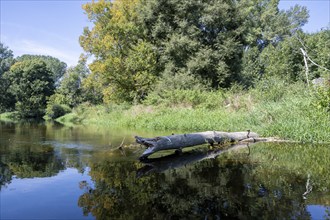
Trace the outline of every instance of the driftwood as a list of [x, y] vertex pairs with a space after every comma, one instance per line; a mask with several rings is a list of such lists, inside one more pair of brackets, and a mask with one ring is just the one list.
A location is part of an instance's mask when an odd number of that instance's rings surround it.
[[135, 135], [136, 142], [143, 145], [147, 148], [143, 153], [139, 159], [145, 159], [150, 155], [158, 151], [164, 150], [175, 149], [180, 151], [184, 148], [189, 147], [205, 144], [210, 144], [211, 146], [215, 144], [219, 144], [239, 142], [240, 141], [247, 140], [247, 142], [254, 142], [258, 139], [259, 135], [257, 133], [251, 132], [249, 130], [245, 132], [228, 132], [210, 131], [194, 133], [165, 136], [158, 137], [152, 138], [143, 138]]

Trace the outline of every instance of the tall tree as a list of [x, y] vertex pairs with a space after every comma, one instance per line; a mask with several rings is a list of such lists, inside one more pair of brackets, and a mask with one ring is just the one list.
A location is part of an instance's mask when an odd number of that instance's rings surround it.
[[329, 73], [330, 67], [330, 26], [326, 29], [324, 29], [318, 32], [313, 34], [309, 34], [308, 33], [306, 37], [301, 37], [300, 42], [300, 47], [304, 48], [311, 60], [313, 60], [313, 61], [320, 66], [318, 66], [309, 61], [311, 74], [312, 74], [312, 77], [329, 76], [330, 72]]
[[61, 78], [65, 73], [67, 68], [67, 64], [61, 61], [57, 58], [51, 56], [39, 55], [23, 55], [19, 57], [18, 56], [17, 61], [34, 60], [39, 60], [45, 62], [46, 66], [48, 67], [52, 74], [52, 77], [54, 82], [57, 86], [59, 85], [59, 81]]
[[0, 78], [2, 74], [10, 69], [10, 66], [14, 63], [14, 59], [13, 52], [7, 47], [2, 43], [0, 41]]
[[8, 47], [4, 46], [4, 44], [0, 42], [0, 112], [11, 111], [14, 107], [15, 103], [13, 97], [8, 92], [9, 84], [8, 80], [3, 77], [3, 74], [8, 71], [13, 64], [14, 62], [14, 58], [13, 53]]
[[214, 86], [228, 87], [234, 82], [240, 82], [244, 79], [241, 77], [243, 52], [253, 47], [257, 47], [259, 52], [269, 44], [271, 43], [275, 45], [286, 37], [291, 35], [303, 25], [307, 20], [308, 15], [306, 9], [297, 6], [288, 11], [279, 11], [278, 6], [279, 0], [244, 0], [240, 1], [224, 0], [201, 1], [177, 0], [144, 0], [141, 9], [141, 22], [145, 27], [147, 33], [148, 39], [156, 45], [158, 53], [160, 68], [161, 72], [165, 73], [170, 72], [174, 74], [181, 72], [185, 72], [211, 80]]
[[257, 65], [260, 73], [264, 70], [262, 64], [254, 63], [249, 59], [259, 59], [259, 54], [269, 45], [276, 46], [287, 37], [294, 34], [306, 23], [308, 15], [306, 8], [296, 6], [287, 11], [279, 11], [278, 6], [279, 0], [243, 0], [239, 1], [229, 0], [196, 1], [184, 0], [122, 0], [108, 1], [102, 0], [84, 5], [85, 10], [89, 18], [94, 24], [92, 29], [85, 28], [84, 32], [80, 39], [81, 44], [86, 52], [95, 56], [95, 61], [90, 67], [92, 71], [90, 77], [91, 81], [96, 79], [103, 91], [104, 100], [107, 102], [111, 100], [140, 100], [149, 91], [155, 80], [160, 75], [169, 78], [184, 74], [194, 76], [202, 81], [211, 81], [212, 87], [228, 87], [237, 82], [251, 84], [251, 77], [255, 77], [255, 74], [246, 74]]
[[[303, 7], [296, 5], [288, 10], [284, 11], [278, 9], [279, 0], [255, 0], [251, 1], [247, 0], [242, 0], [239, 4], [242, 20], [243, 18], [244, 33], [243, 44], [244, 46], [241, 70], [241, 74], [242, 84], [247, 87], [253, 85], [257, 79], [265, 75], [278, 75], [281, 77], [285, 77], [288, 79], [297, 79], [300, 71], [300, 61], [296, 62], [298, 56], [296, 50], [300, 48], [294, 48], [288, 44], [282, 43], [283, 41], [287, 40], [296, 45], [296, 40], [291, 38], [301, 32], [301, 27], [306, 23], [309, 16], [306, 7]], [[281, 61], [287, 62], [278, 69], [277, 68]], [[287, 61], [281, 59], [286, 59], [285, 56], [290, 56]], [[284, 68], [288, 68], [286, 73]], [[293, 51], [293, 55], [289, 53]]]
[[85, 98], [82, 93], [83, 92], [82, 83], [83, 79], [88, 75], [89, 71], [84, 61], [80, 61], [76, 66], [68, 68], [62, 79], [58, 88], [57, 88], [55, 96], [62, 97], [62, 100], [58, 100], [57, 104], [65, 104], [71, 107], [73, 107], [81, 103]]
[[[138, 17], [137, 10], [139, 6], [139, 0], [124, 0], [108, 1], [103, 0], [96, 2], [88, 3], [83, 6], [89, 18], [94, 24], [91, 30], [85, 27], [83, 35], [80, 38], [81, 45], [86, 52], [95, 56], [95, 60], [90, 66], [92, 73], [88, 78], [92, 81], [97, 78], [99, 86], [103, 91], [103, 98], [106, 103], [113, 101], [117, 102], [124, 101], [138, 101], [144, 97], [150, 88], [155, 79], [154, 74], [155, 58], [152, 45], [144, 40], [143, 33], [140, 26], [135, 23]], [[87, 81], [85, 85], [96, 85]]]
[[143, 1], [144, 7], [141, 9], [142, 21], [146, 28], [149, 40], [155, 44], [158, 52], [160, 68], [161, 72], [175, 74], [181, 72], [186, 72], [212, 81], [214, 86], [228, 86], [231, 80], [236, 78], [239, 71], [239, 67], [241, 52], [242, 31], [240, 27], [240, 19], [234, 1], [221, 0], [209, 1], [191, 1], [185, 0], [181, 1], [173, 0], [166, 1], [162, 0], [154, 0], [150, 1]]
[[264, 49], [267, 45], [271, 44], [275, 45], [287, 37], [291, 36], [297, 32], [306, 23], [309, 16], [306, 7], [303, 7], [296, 5], [288, 10], [279, 10], [278, 8], [279, 0], [241, 0], [237, 6], [239, 8], [240, 16], [243, 22], [242, 24], [245, 30], [244, 37], [244, 45], [250, 47], [256, 46], [260, 49]]
[[25, 60], [14, 64], [9, 71], [4, 74], [4, 77], [10, 82], [9, 91], [15, 98], [16, 105], [16, 109], [22, 118], [35, 118], [42, 117], [45, 111], [47, 98], [54, 93], [54, 88], [53, 75], [49, 70], [44, 62], [39, 60]]

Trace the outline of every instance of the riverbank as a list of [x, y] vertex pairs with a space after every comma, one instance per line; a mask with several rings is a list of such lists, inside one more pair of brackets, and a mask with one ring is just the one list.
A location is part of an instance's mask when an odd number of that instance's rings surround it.
[[[153, 130], [173, 132], [193, 132], [211, 130], [225, 131], [229, 132], [251, 130], [265, 137], [272, 137], [303, 142], [330, 142], [330, 115], [327, 109], [320, 107], [321, 99], [317, 91], [312, 88], [308, 89], [304, 83], [300, 82], [293, 84], [284, 81], [267, 81], [263, 80], [255, 89], [244, 90], [236, 86], [227, 91], [213, 91], [181, 90], [165, 91], [160, 94], [150, 94], [144, 102], [138, 105], [122, 104], [101, 105], [95, 106], [85, 103], [78, 106], [69, 113], [55, 120], [67, 126], [74, 126], [79, 124], [116, 128], [129, 128], [141, 130]], [[0, 113], [0, 120], [17, 121], [14, 113]]]
[[228, 131], [243, 131], [249, 129], [263, 136], [274, 136], [284, 139], [306, 142], [330, 142], [330, 135], [329, 112], [322, 108], [317, 107], [317, 96], [315, 91], [306, 88], [305, 84], [301, 83], [289, 84], [284, 81], [271, 85], [271, 82], [263, 82], [255, 88], [247, 91], [237, 88], [224, 92], [184, 90], [170, 91], [165, 91], [161, 94], [153, 94], [148, 97], [143, 104], [137, 105], [130, 105], [126, 104], [102, 106], [94, 106], [86, 104], [81, 105], [76, 108], [70, 113], [57, 119], [58, 122], [65, 124], [76, 124], [95, 125], [109, 127], [127, 127], [136, 129], [153, 130], [161, 130], [190, 132], [211, 130]]

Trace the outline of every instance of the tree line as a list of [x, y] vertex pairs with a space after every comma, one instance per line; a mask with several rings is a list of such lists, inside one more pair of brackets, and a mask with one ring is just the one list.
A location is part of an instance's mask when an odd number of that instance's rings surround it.
[[[138, 0], [130, 1], [126, 0], [102, 1], [87, 3], [83, 7], [89, 19], [94, 25], [90, 28], [86, 27], [80, 39], [81, 45], [88, 55], [92, 55], [96, 58], [90, 66], [91, 73], [87, 78], [90, 88], [99, 88], [104, 103], [123, 102], [123, 101], [137, 103], [142, 101], [152, 92], [161, 94], [164, 90], [183, 89], [202, 89], [209, 90], [226, 89], [238, 84], [247, 89], [254, 86], [262, 78], [275, 76], [291, 81], [304, 80], [302, 73], [304, 69], [303, 56], [298, 48], [303, 48], [308, 51], [319, 64], [329, 68], [330, 29], [325, 29], [313, 34], [304, 33], [301, 28], [308, 20], [309, 15], [306, 8], [297, 5], [286, 11], [278, 9], [279, 0], [243, 0], [239, 1], [227, 0], [198, 1], [158, 0]], [[311, 66], [311, 79], [321, 76], [326, 70]]]
[[86, 76], [89, 71], [84, 61], [79, 62], [78, 66], [67, 68], [67, 64], [54, 57], [42, 55], [24, 55], [14, 58], [12, 51], [2, 43], [0, 43], [0, 113], [7, 112], [16, 111], [16, 117], [21, 118], [41, 118], [46, 114], [47, 102], [53, 108], [52, 101], [57, 97], [59, 104], [64, 104], [71, 107], [85, 100], [76, 101], [82, 97], [80, 81]]
[[[111, 1], [101, 0], [84, 4], [83, 8], [93, 25], [85, 28], [79, 39], [85, 54], [80, 60], [77, 66], [68, 68], [65, 64], [56, 58], [48, 56], [26, 55], [14, 58], [11, 50], [1, 43], [0, 48], [0, 91], [0, 112], [17, 111], [20, 117], [41, 117], [46, 113], [52, 119], [69, 112], [71, 108], [85, 102], [96, 104], [123, 103], [141, 103], [151, 93], [161, 93], [165, 90], [179, 89], [186, 90], [196, 89], [201, 90], [211, 90], [226, 89], [238, 84], [247, 89], [257, 84], [260, 79], [267, 77], [277, 77], [291, 81], [306, 80], [303, 75], [304, 67], [302, 48], [320, 65], [330, 69], [330, 28], [314, 33], [304, 33], [301, 28], [308, 20], [308, 12], [306, 8], [297, 5], [286, 11], [278, 9], [279, 0], [242, 0], [238, 1], [228, 0], [197, 1], [181, 0], [119, 0]], [[313, 79], [327, 74], [326, 70], [311, 64], [309, 78]], [[87, 68], [86, 59], [89, 55], [93, 57], [92, 63]]]

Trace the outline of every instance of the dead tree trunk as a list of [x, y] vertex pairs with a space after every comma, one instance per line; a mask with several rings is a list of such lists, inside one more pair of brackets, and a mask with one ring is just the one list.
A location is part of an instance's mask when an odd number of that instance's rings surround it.
[[163, 150], [176, 149], [181, 151], [183, 148], [205, 144], [211, 144], [209, 145], [218, 144], [222, 144], [228, 142], [236, 142], [251, 138], [258, 138], [259, 135], [253, 132], [248, 131], [244, 132], [229, 132], [209, 131], [204, 132], [186, 134], [183, 134], [166, 136], [151, 138], [144, 138], [137, 136], [135, 138], [137, 143], [144, 145], [147, 148], [141, 156], [140, 158], [145, 158], [154, 153]]

